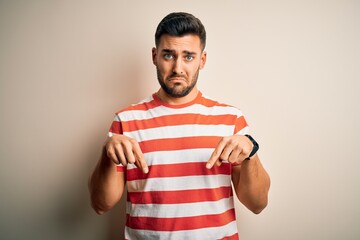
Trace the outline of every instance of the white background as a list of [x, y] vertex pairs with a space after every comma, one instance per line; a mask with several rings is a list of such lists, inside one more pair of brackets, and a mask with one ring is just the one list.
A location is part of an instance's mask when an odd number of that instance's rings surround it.
[[347, 0], [251, 1], [138, 1], [123, 0], [115, 1], [59, 1], [0, 1], [0, 239], [80, 239], [122, 239], [124, 220], [123, 201], [112, 211], [99, 217], [90, 209], [87, 185], [87, 179], [99, 157], [101, 148], [115, 111], [146, 97], [159, 89], [151, 59], [151, 49], [154, 45], [154, 32], [159, 21], [167, 14], [174, 11], [188, 11], [201, 19], [208, 33], [207, 47], [208, 61], [199, 78], [199, 87], [204, 94], [242, 109], [260, 146], [260, 156], [272, 179], [269, 206], [259, 215], [254, 215], [237, 202], [238, 224], [242, 240], [360, 239], [360, 126], [360, 2]]

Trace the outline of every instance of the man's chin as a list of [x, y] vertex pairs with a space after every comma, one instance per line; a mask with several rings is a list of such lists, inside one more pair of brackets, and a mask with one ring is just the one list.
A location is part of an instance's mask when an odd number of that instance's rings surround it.
[[171, 96], [171, 97], [178, 98], [184, 97], [188, 95], [190, 91], [187, 89], [176, 89], [172, 88], [174, 89], [168, 89], [167, 94]]
[[184, 85], [184, 83], [176, 83], [172, 84], [170, 83], [166, 84], [166, 85], [159, 81], [160, 84], [162, 88], [168, 95], [169, 96], [173, 98], [181, 98], [186, 96], [191, 92], [194, 87], [196, 83], [196, 81], [195, 80], [194, 84], [188, 85]]
[[170, 96], [174, 98], [181, 98], [186, 96], [189, 94], [187, 92], [183, 93], [184, 92], [175, 93], [171, 92], [173, 93], [169, 93]]

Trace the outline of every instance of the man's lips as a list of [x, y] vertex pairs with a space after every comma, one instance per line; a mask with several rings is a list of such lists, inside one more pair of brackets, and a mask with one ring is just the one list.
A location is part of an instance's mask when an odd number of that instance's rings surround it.
[[167, 80], [170, 81], [186, 81], [186, 78], [182, 77], [171, 77]]

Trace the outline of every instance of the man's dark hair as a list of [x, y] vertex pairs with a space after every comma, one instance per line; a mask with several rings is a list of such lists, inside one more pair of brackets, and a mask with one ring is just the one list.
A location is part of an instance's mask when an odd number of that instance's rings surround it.
[[162, 35], [167, 34], [173, 36], [181, 37], [188, 34], [194, 34], [200, 37], [201, 45], [203, 51], [206, 44], [206, 32], [204, 27], [200, 20], [191, 14], [183, 12], [175, 12], [169, 14], [162, 19], [157, 28], [155, 34], [155, 43], [157, 48], [159, 44]]

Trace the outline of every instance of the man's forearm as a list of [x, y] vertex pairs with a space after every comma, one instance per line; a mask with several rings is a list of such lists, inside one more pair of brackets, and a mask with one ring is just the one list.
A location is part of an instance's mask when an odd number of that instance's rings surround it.
[[257, 154], [249, 160], [242, 161], [241, 167], [234, 167], [233, 178], [234, 187], [237, 195], [240, 201], [249, 209], [253, 212], [257, 214], [261, 212], [267, 205], [268, 201], [268, 193], [270, 186], [270, 180], [269, 176], [263, 167]]
[[91, 204], [94, 210], [99, 214], [101, 214], [111, 209], [120, 199], [122, 195], [124, 188], [124, 173], [116, 171], [116, 168], [114, 164], [106, 155], [104, 148], [100, 159], [95, 169], [90, 178], [89, 183], [89, 187], [91, 200]]

